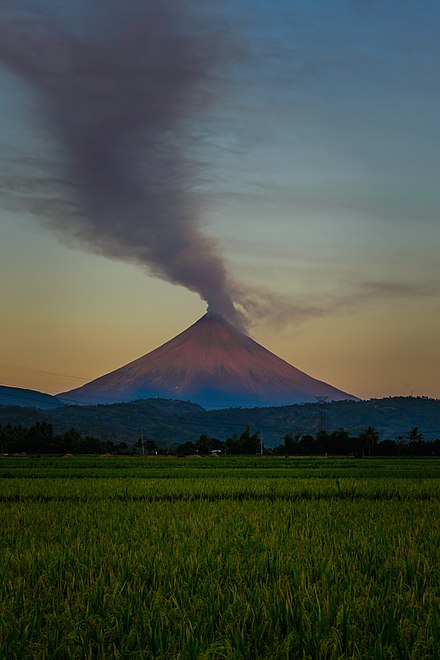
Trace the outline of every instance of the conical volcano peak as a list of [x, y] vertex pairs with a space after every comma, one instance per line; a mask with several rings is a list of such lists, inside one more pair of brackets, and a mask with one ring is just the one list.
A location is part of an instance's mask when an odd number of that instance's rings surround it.
[[209, 308], [208, 308], [207, 312], [193, 325], [201, 324], [203, 326], [208, 324], [212, 326], [217, 325], [220, 327], [222, 326], [238, 333], [245, 334], [240, 326], [227, 319], [219, 313]]
[[213, 307], [209, 304], [207, 310], [204, 316], [199, 319], [201, 321], [215, 321], [219, 323], [227, 324], [239, 331], [244, 331], [244, 320], [241, 313], [234, 309], [235, 314], [234, 319], [227, 318], [220, 313]]
[[206, 312], [199, 320], [200, 321], [216, 321], [220, 323], [228, 323], [224, 317], [219, 313], [213, 309], [209, 307], [208, 308]]
[[354, 399], [355, 397], [307, 375], [266, 349], [241, 331], [219, 314], [209, 308], [207, 313], [180, 334], [144, 356], [67, 394], [75, 401], [85, 403], [108, 403], [154, 397], [189, 400], [209, 408], [242, 407], [314, 402], [318, 396], [326, 396], [330, 400]]
[[224, 320], [224, 318], [221, 314], [217, 312], [215, 308], [210, 305], [208, 305], [207, 310], [205, 314], [202, 318], [212, 319], [213, 318], [217, 318], [221, 320]]

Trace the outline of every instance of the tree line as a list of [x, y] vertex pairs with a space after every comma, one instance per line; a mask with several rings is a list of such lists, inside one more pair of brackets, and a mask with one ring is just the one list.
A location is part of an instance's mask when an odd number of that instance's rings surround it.
[[282, 444], [274, 448], [264, 448], [260, 431], [251, 432], [249, 426], [239, 435], [234, 433], [224, 441], [202, 434], [195, 440], [175, 445], [170, 449], [166, 449], [153, 439], [140, 437], [134, 445], [128, 446], [125, 442], [116, 443], [91, 436], [84, 436], [73, 427], [61, 434], [56, 434], [51, 423], [37, 422], [32, 427], [16, 426], [9, 424], [0, 426], [0, 453], [61, 454], [67, 453], [88, 454], [110, 453], [117, 454], [174, 454], [181, 456], [196, 454], [205, 455], [216, 453], [231, 455], [254, 455], [260, 453], [278, 455], [352, 455], [357, 456], [440, 455], [440, 439], [426, 442], [418, 427], [411, 428], [406, 436], [400, 435], [393, 440], [380, 440], [380, 434], [374, 427], [368, 426], [356, 437], [343, 428], [330, 433], [322, 430], [315, 435], [286, 433]]
[[90, 436], [82, 436], [76, 429], [71, 428], [60, 434], [55, 433], [52, 424], [45, 422], [37, 422], [32, 427], [16, 426], [9, 424], [0, 426], [0, 453], [61, 454], [69, 453], [88, 454], [111, 453], [126, 453], [129, 449], [126, 443], [115, 443]]
[[285, 435], [283, 444], [273, 448], [264, 448], [262, 442], [261, 435], [258, 431], [251, 434], [248, 426], [240, 436], [233, 434], [223, 442], [202, 434], [196, 442], [187, 442], [176, 446], [176, 452], [181, 455], [196, 454], [208, 454], [215, 451], [227, 454], [255, 454], [259, 453], [281, 455], [324, 455], [328, 454], [337, 455], [372, 456], [403, 455], [440, 455], [440, 439], [426, 442], [418, 427], [413, 427], [406, 436], [399, 435], [393, 440], [380, 440], [380, 434], [373, 426], [367, 426], [358, 436], [352, 436], [344, 427], [330, 433], [322, 430], [315, 435], [298, 433], [294, 435], [290, 433]]
[[319, 431], [315, 436], [308, 434], [287, 434], [284, 439], [284, 443], [274, 449], [274, 453], [289, 455], [307, 455], [311, 454], [322, 455], [332, 454], [337, 455], [373, 456], [424, 455], [440, 455], [440, 439], [432, 441], [425, 441], [423, 435], [417, 427], [412, 427], [405, 436], [400, 434], [394, 439], [380, 440], [380, 432], [371, 426], [367, 426], [358, 436], [352, 436], [344, 427], [330, 433], [323, 430]]

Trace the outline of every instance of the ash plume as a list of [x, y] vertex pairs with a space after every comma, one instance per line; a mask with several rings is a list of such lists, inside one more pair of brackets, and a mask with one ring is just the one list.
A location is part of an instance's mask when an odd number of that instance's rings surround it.
[[[131, 18], [129, 8], [134, 4], [118, 2], [112, 18], [109, 2], [107, 22], [99, 25], [99, 33], [86, 35], [83, 30], [67, 30], [64, 24], [43, 12], [32, 11], [22, 3], [0, 2], [0, 61], [31, 85], [39, 95], [46, 124], [61, 147], [65, 168], [40, 197], [31, 196], [30, 210], [40, 216], [63, 240], [104, 256], [136, 263], [159, 277], [197, 292], [210, 308], [237, 325], [242, 325], [242, 317], [233, 304], [234, 284], [228, 274], [219, 246], [202, 231], [200, 205], [194, 193], [199, 167], [189, 153], [198, 140], [193, 128], [216, 94], [216, 68], [229, 58], [224, 29], [211, 27], [192, 11], [191, 1], [158, 0], [135, 4], [137, 15]], [[83, 11], [82, 26], [91, 22], [95, 3], [91, 1]]]

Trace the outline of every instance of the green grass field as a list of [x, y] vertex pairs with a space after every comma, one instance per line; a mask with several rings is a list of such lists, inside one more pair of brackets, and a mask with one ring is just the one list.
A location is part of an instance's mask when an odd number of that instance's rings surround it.
[[269, 659], [286, 658], [439, 658], [440, 643], [440, 460], [235, 457], [181, 459], [153, 457], [23, 458], [0, 458], [1, 579], [0, 586], [0, 658], [186, 658]]

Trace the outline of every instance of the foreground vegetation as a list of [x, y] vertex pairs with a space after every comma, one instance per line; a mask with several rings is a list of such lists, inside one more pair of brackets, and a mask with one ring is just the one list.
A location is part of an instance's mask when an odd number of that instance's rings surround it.
[[3, 568], [0, 585], [0, 657], [11, 658], [262, 658], [438, 658], [440, 645], [440, 584], [438, 530], [440, 507], [440, 462], [436, 459], [346, 459], [259, 457], [214, 457], [181, 459], [169, 457], [2, 458], [0, 459], [0, 544]]

